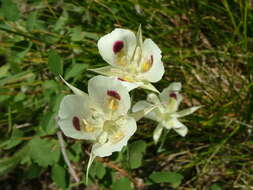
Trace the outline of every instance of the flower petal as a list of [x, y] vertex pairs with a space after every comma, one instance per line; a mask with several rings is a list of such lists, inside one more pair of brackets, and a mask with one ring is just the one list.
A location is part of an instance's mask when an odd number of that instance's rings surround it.
[[117, 56], [117, 53], [121, 51], [122, 50], [127, 58], [128, 59], [130, 59], [133, 53], [136, 46], [136, 39], [135, 35], [132, 31], [124, 29], [117, 28], [110, 33], [100, 38], [98, 42], [98, 48], [101, 55], [105, 61], [112, 65], [116, 65], [115, 61]]
[[162, 102], [167, 102], [170, 97], [171, 97], [171, 93], [175, 92], [179, 92], [181, 90], [182, 86], [180, 82], [174, 82], [172, 83], [160, 93], [160, 98]]
[[172, 114], [171, 116], [173, 117], [177, 117], [178, 118], [186, 116], [191, 114], [203, 106], [196, 106], [194, 107], [193, 107], [186, 109], [183, 110]]
[[[135, 116], [137, 121], [138, 120], [143, 117], [156, 121], [157, 121], [157, 117], [156, 112], [152, 109], [155, 109], [154, 105], [151, 104], [146, 101], [141, 101], [137, 102], [132, 108], [133, 113], [134, 112], [133, 114], [134, 118]], [[139, 115], [136, 115], [137, 114]]]
[[156, 145], [161, 135], [163, 130], [163, 126], [160, 124], [158, 124], [153, 133], [153, 139], [155, 143]]
[[164, 123], [166, 128], [169, 129], [173, 128], [178, 134], [184, 137], [187, 134], [188, 130], [186, 126], [178, 120], [175, 118], [174, 118], [170, 119], [170, 120], [166, 122], [166, 124]]
[[76, 95], [81, 95], [88, 96], [86, 93], [75, 87], [70, 84], [66, 81], [64, 80], [62, 76], [60, 76], [61, 80], [73, 91]]
[[102, 157], [110, 156], [113, 152], [120, 151], [126, 144], [127, 146], [127, 142], [129, 139], [135, 132], [137, 128], [136, 123], [134, 119], [130, 117], [129, 117], [125, 120], [124, 124], [122, 124], [119, 130], [124, 134], [124, 137], [119, 141], [115, 143], [114, 143], [109, 140], [107, 143], [103, 144], [97, 143], [93, 145], [92, 150], [93, 154], [97, 156]]
[[96, 130], [92, 132], [84, 132], [84, 131], [80, 129], [80, 123], [82, 119], [88, 118], [91, 114], [89, 106], [90, 101], [89, 97], [85, 96], [71, 95], [66, 95], [61, 102], [58, 115], [59, 115], [60, 120], [59, 118], [58, 124], [61, 129], [66, 136], [77, 139], [95, 140], [95, 139], [99, 132], [100, 131]]
[[158, 93], [160, 93], [152, 84], [148, 83], [143, 83], [140, 87], [144, 89], [145, 89]]
[[144, 59], [148, 59], [151, 58], [152, 60], [152, 65], [150, 69], [146, 72], [142, 74], [142, 77], [151, 82], [158, 82], [162, 77], [165, 71], [164, 68], [163, 64], [161, 60], [161, 51], [157, 45], [150, 39], [146, 39], [143, 44], [143, 57]]
[[[125, 115], [128, 111], [130, 108], [131, 103], [130, 101], [130, 97], [127, 89], [122, 85], [120, 81], [114, 78], [112, 78], [101, 76], [96, 76], [89, 80], [88, 85], [88, 89], [89, 95], [91, 98], [97, 105], [99, 107], [103, 110], [105, 114], [109, 114], [110, 108], [109, 110], [108, 101], [110, 98], [114, 98], [117, 104], [117, 109], [113, 112], [118, 114], [119, 115]], [[113, 97], [114, 93], [116, 95]]]

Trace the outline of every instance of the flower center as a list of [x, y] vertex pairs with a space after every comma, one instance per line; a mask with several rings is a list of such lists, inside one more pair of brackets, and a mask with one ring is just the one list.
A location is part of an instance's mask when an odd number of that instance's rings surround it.
[[104, 130], [108, 135], [109, 139], [112, 143], [116, 143], [120, 141], [125, 136], [123, 132], [119, 130], [119, 126], [114, 122], [116, 121], [108, 120], [104, 122]]
[[107, 103], [109, 109], [113, 111], [117, 110], [119, 105], [119, 102], [121, 98], [118, 92], [117, 92], [113, 90], [107, 90], [107, 95], [109, 96], [108, 103], [108, 105]]

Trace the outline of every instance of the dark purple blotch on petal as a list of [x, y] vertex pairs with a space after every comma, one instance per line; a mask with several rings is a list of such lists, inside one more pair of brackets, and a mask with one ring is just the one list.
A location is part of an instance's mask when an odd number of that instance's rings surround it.
[[124, 45], [123, 41], [116, 41], [113, 46], [113, 51], [114, 53], [118, 53], [124, 46]]
[[121, 99], [121, 98], [118, 92], [117, 92], [113, 90], [107, 90], [107, 95], [119, 100]]
[[176, 93], [172, 92], [171, 94], [170, 92], [170, 97], [176, 99], [177, 99], [177, 97]]
[[80, 129], [80, 121], [78, 117], [74, 116], [72, 120], [72, 123], [75, 129], [79, 131], [80, 131], [81, 127]]

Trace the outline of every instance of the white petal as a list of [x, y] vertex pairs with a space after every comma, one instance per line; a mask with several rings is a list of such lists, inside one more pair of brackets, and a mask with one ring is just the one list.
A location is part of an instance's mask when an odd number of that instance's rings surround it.
[[157, 45], [150, 39], [146, 39], [143, 44], [143, 57], [149, 59], [152, 55], [153, 59], [153, 63], [149, 71], [146, 72], [142, 74], [142, 77], [151, 82], [158, 82], [162, 77], [165, 71], [164, 72], [164, 67], [162, 62], [161, 59], [161, 51]]
[[163, 126], [160, 124], [159, 123], [153, 133], [153, 139], [155, 143], [156, 145], [161, 135], [163, 130]]
[[60, 76], [61, 80], [73, 91], [76, 95], [79, 95], [88, 96], [86, 93], [75, 87], [70, 84], [66, 81], [64, 80], [62, 76]]
[[160, 93], [160, 98], [162, 102], [164, 102], [168, 101], [169, 97], [170, 99], [170, 94], [173, 92], [179, 92], [181, 90], [182, 86], [180, 82], [174, 82], [172, 83]]
[[91, 102], [90, 98], [87, 96], [71, 95], [67, 95], [66, 97], [65, 95], [61, 102], [59, 109], [59, 113], [58, 114], [61, 119], [66, 119], [71, 118], [75, 116], [80, 117], [84, 117], [88, 115], [90, 115], [90, 110], [89, 106]]
[[184, 137], [187, 133], [188, 131], [187, 127], [182, 123], [175, 118], [173, 118], [168, 121], [167, 122], [165, 127], [168, 129], [169, 129], [173, 128], [178, 134]]
[[100, 38], [97, 45], [98, 45], [98, 48], [101, 55], [105, 61], [112, 65], [115, 65], [114, 61], [115, 61], [116, 54], [113, 49], [116, 42], [123, 42], [123, 50], [128, 58], [130, 59], [133, 53], [136, 46], [136, 39], [135, 35], [132, 31], [124, 29], [117, 28], [110, 33]]
[[106, 143], [105, 144], [101, 144], [97, 143], [93, 145], [92, 150], [93, 154], [97, 156], [102, 157], [110, 156], [113, 152], [120, 151], [126, 144], [127, 146], [127, 142], [129, 139], [135, 132], [137, 128], [136, 123], [134, 119], [129, 117], [126, 121], [124, 125], [121, 126], [120, 131], [125, 135], [121, 140], [116, 143], [112, 143], [110, 140]]
[[108, 105], [108, 101], [110, 97], [109, 95], [108, 97], [108, 91], [114, 91], [118, 94], [120, 99], [118, 101], [118, 109], [114, 112], [120, 115], [125, 115], [128, 111], [130, 108], [131, 103], [130, 101], [130, 97], [128, 91], [122, 84], [119, 80], [112, 78], [101, 76], [96, 76], [89, 80], [88, 85], [88, 89], [89, 95], [92, 99], [104, 112], [104, 113], [108, 113], [110, 111]]
[[158, 93], [160, 93], [152, 84], [148, 83], [143, 83], [140, 87], [144, 89], [145, 89]]
[[197, 106], [193, 107], [186, 109], [183, 110], [172, 114], [172, 117], [178, 117], [178, 118], [186, 116], [193, 113], [194, 112], [200, 108], [202, 107], [200, 106]]
[[128, 91], [130, 91], [134, 89], [140, 87], [138, 86], [142, 86], [143, 83], [141, 82], [133, 82], [121, 81], [122, 84], [126, 87]]
[[92, 69], [87, 69], [89, 70], [97, 73], [100, 74], [107, 76], [115, 76], [115, 72], [112, 71], [113, 67], [111, 66], [106, 66], [104, 67]]
[[135, 112], [136, 113], [138, 114], [138, 118], [137, 120], [144, 116], [145, 118], [149, 118], [149, 119], [157, 121], [155, 120], [157, 120], [157, 116], [155, 111], [153, 110], [154, 108], [155, 107], [151, 104], [145, 101], [141, 101], [137, 102], [132, 108], [133, 113], [134, 111], [133, 116]]
[[76, 117], [81, 121], [81, 119], [83, 119], [88, 118], [91, 114], [90, 110], [89, 105], [91, 101], [88, 96], [68, 95], [66, 96], [65, 96], [61, 102], [58, 115], [59, 117], [58, 125], [66, 136], [77, 139], [95, 140], [96, 136], [98, 135], [100, 131], [96, 130], [92, 132], [85, 132], [81, 130], [77, 130], [73, 125], [73, 118]]

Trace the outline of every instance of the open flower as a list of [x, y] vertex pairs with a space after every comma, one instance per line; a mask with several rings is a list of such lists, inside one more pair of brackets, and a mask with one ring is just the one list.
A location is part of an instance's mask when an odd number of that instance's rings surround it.
[[178, 93], [181, 89], [181, 83], [175, 82], [174, 82], [162, 91], [162, 93], [158, 96], [153, 93], [149, 94], [147, 98], [147, 101], [140, 101], [135, 104], [132, 108], [133, 112], [137, 112], [148, 107], [155, 106], [153, 105], [157, 106], [152, 111], [148, 113], [145, 117], [158, 122], [159, 123], [154, 131], [153, 138], [155, 142], [156, 143], [157, 143], [160, 137], [163, 130], [163, 128], [170, 129], [174, 129], [179, 135], [184, 136], [187, 134], [188, 130], [186, 126], [177, 119], [180, 118], [190, 114], [194, 112], [198, 109], [200, 108], [200, 106], [192, 107], [181, 111], [177, 111], [182, 100], [182, 95]]
[[91, 70], [104, 75], [111, 76], [115, 77], [122, 81], [125, 86], [130, 90], [139, 86], [143, 88], [158, 92], [154, 86], [150, 83], [158, 82], [162, 77], [164, 73], [164, 68], [163, 64], [161, 60], [161, 51], [157, 45], [150, 39], [145, 39], [143, 43], [141, 29], [140, 27], [137, 35], [137, 39], [133, 32], [129, 30], [117, 28], [110, 33], [100, 38], [98, 42], [98, 48], [101, 55], [106, 62], [110, 64], [110, 66], [108, 66], [96, 69], [91, 69]]
[[88, 171], [92, 162], [96, 156], [102, 157], [109, 156], [115, 151], [119, 151], [126, 145], [129, 138], [133, 135], [136, 130], [136, 120], [128, 115], [128, 111], [131, 105], [130, 98], [128, 91], [118, 80], [102, 76], [97, 76], [89, 80], [88, 85], [88, 94], [87, 94], [65, 82], [72, 90], [76, 95], [66, 95], [61, 102], [58, 115], [59, 115], [59, 119], [58, 124], [65, 135], [77, 139], [89, 140], [93, 142], [90, 158], [87, 171]]

